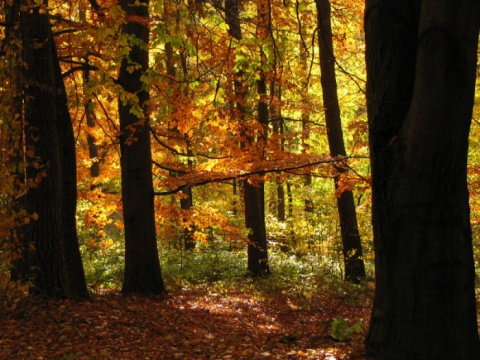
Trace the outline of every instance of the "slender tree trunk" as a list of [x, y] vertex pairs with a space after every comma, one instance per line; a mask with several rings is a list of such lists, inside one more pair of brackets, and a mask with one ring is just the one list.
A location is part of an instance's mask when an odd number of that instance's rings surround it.
[[[89, 158], [91, 159], [92, 163], [90, 167], [90, 176], [93, 178], [99, 177], [100, 175], [99, 149], [94, 136], [89, 133], [87, 135], [87, 142], [89, 154]], [[86, 121], [87, 127], [91, 130], [95, 129], [96, 125], [95, 116], [93, 109], [93, 103], [91, 99], [88, 99], [85, 105], [85, 111]], [[85, 68], [83, 78], [84, 76], [84, 84], [88, 83], [90, 77], [89, 73], [91, 72]], [[85, 62], [88, 67], [88, 57], [85, 57]]]
[[286, 221], [285, 200], [285, 192], [284, 185], [280, 180], [278, 174], [277, 177], [276, 191], [277, 199], [277, 219], [282, 222]]
[[[246, 226], [249, 230], [249, 234], [247, 270], [249, 275], [254, 276], [269, 274], [266, 233], [265, 228], [264, 184], [264, 182], [254, 185], [248, 181], [244, 181], [243, 186], [245, 217]], [[227, 0], [225, 5], [226, 21], [229, 26], [229, 35], [238, 40], [242, 39], [239, 14], [240, 1], [236, 0]], [[243, 73], [240, 71], [234, 75], [234, 87], [237, 100], [236, 103], [236, 114], [240, 120], [244, 120], [245, 114], [244, 99], [245, 101], [246, 90], [242, 83]], [[268, 121], [268, 106], [264, 98], [266, 94], [266, 86], [265, 81], [259, 80], [257, 85], [260, 98], [258, 105], [258, 118], [260, 123]], [[253, 138], [246, 139], [250, 148], [255, 144]], [[264, 142], [266, 138], [260, 146], [265, 146]], [[266, 127], [264, 132], [266, 135]]]
[[[341, 122], [340, 111], [337, 92], [337, 86], [335, 72], [335, 59], [333, 51], [333, 47], [331, 23], [330, 4], [329, 0], [316, 0], [319, 30], [318, 35], [320, 55], [321, 81], [327, 131], [327, 135], [331, 157], [346, 155]], [[356, 216], [356, 211], [354, 201], [353, 192], [349, 190], [343, 190], [337, 197], [337, 204], [340, 222], [341, 233], [345, 266], [345, 280], [356, 283], [365, 277], [365, 269], [362, 257], [363, 254]], [[335, 189], [339, 189], [339, 182], [341, 175], [347, 171], [344, 164], [340, 163], [335, 166], [337, 173], [334, 179], [335, 183]]]
[[[286, 186], [287, 191], [288, 207], [288, 219], [293, 219], [293, 196], [292, 187], [288, 178], [287, 177]], [[296, 235], [295, 232], [294, 225], [291, 220], [290, 222], [289, 220], [288, 224], [290, 240], [290, 244], [292, 244], [292, 247], [296, 247], [297, 241]]]
[[[301, 118], [302, 120], [302, 153], [308, 153], [310, 150], [310, 146], [309, 141], [311, 129], [310, 126], [310, 119], [308, 111], [305, 109], [308, 105], [306, 100], [304, 98], [303, 102], [303, 106]], [[307, 60], [307, 50], [304, 42], [302, 40], [300, 43], [300, 57], [302, 70], [306, 72], [308, 71]], [[304, 211], [309, 214], [314, 214], [314, 205], [313, 201], [311, 197], [306, 197], [304, 201]], [[312, 178], [311, 174], [307, 174], [305, 177], [304, 185], [308, 190], [312, 185]], [[308, 79], [304, 85], [305, 92], [309, 91], [308, 90]]]
[[[90, 80], [89, 59], [88, 55], [84, 56], [85, 68], [83, 71], [83, 86], [84, 94], [87, 98], [86, 102], [84, 106], [85, 111], [86, 123], [89, 130], [93, 130], [96, 126], [95, 115], [93, 108], [93, 103], [91, 99], [89, 94], [86, 93], [87, 85]], [[89, 154], [89, 158], [91, 159], [92, 163], [90, 167], [90, 176], [93, 178], [100, 176], [99, 155], [98, 147], [96, 144], [96, 140], [94, 136], [89, 133], [87, 135], [87, 142]], [[85, 11], [82, 7], [79, 11], [79, 17], [81, 21], [85, 21], [86, 19]]]
[[[272, 127], [273, 133], [277, 139], [278, 148], [282, 151], [284, 151], [283, 126], [283, 122], [280, 104], [281, 97], [281, 93], [280, 86], [272, 82], [271, 87], [271, 93], [276, 95], [276, 102], [272, 102], [270, 106], [270, 110], [272, 121]], [[280, 172], [276, 176], [276, 199], [277, 197], [276, 205], [277, 219], [282, 222], [286, 221], [285, 198], [285, 191], [283, 182], [280, 181]]]
[[[181, 191], [187, 196], [180, 199], [181, 210], [189, 217], [191, 216], [191, 212], [193, 207], [193, 194], [192, 187], [188, 186]], [[194, 232], [193, 225], [192, 225], [184, 229], [184, 250], [192, 250], [196, 247], [196, 243], [194, 239]], [[192, 160], [189, 159], [187, 162], [189, 168], [192, 168], [193, 164]], [[186, 145], [188, 146], [188, 154], [193, 156], [193, 153], [190, 148], [190, 145]]]
[[236, 179], [233, 179], [232, 184], [232, 213], [234, 217], [236, 217], [238, 213], [238, 202], [237, 198], [238, 194], [238, 183]]
[[[265, 220], [265, 189], [263, 181], [254, 185], [248, 181], [245, 181], [244, 188], [245, 212], [246, 225], [249, 230], [248, 257], [248, 273], [252, 276], [263, 276], [269, 274], [268, 255]], [[265, 73], [260, 69], [260, 77], [257, 81], [257, 89], [259, 97], [257, 108], [257, 120], [262, 127], [256, 139], [246, 135], [248, 146], [258, 152], [259, 156], [263, 156], [263, 150], [266, 145], [267, 137], [269, 113], [267, 96], [266, 77]], [[267, 35], [267, 28], [270, 14], [266, 3], [257, 3], [257, 10], [259, 22], [257, 26], [257, 37], [262, 40], [266, 39]]]
[[365, 13], [367, 76], [367, 93], [372, 174], [372, 189], [376, 279], [374, 305], [366, 347], [378, 359], [480, 359], [480, 348], [476, 317], [475, 278], [466, 175], [469, 130], [473, 105], [480, 8], [477, 0], [432, 0], [390, 1], [368, 0]]
[[[166, 62], [166, 67], [167, 73], [171, 87], [180, 96], [185, 96], [184, 92], [178, 89], [175, 81], [177, 74], [177, 66], [180, 65], [183, 72], [183, 79], [188, 81], [188, 71], [184, 54], [181, 54], [180, 64], [175, 63], [174, 52], [171, 42], [165, 44]], [[186, 222], [193, 208], [193, 192], [192, 187], [188, 186], [181, 191], [185, 197], [180, 198], [180, 209], [185, 215], [183, 221]], [[188, 228], [183, 228], [182, 245], [185, 250], [191, 250], [196, 247], [196, 243], [194, 239], [194, 230], [191, 226]], [[171, 3], [168, 3], [164, 10], [165, 18], [171, 21], [174, 19], [178, 26], [180, 21], [180, 14], [178, 9], [173, 12], [168, 5]], [[191, 142], [188, 138], [188, 134], [182, 134], [185, 138], [185, 146], [188, 157], [187, 164], [190, 169], [193, 165], [191, 156], [193, 156], [193, 152], [191, 148]], [[180, 134], [178, 127], [174, 125], [173, 131]], [[171, 113], [175, 113], [177, 109], [173, 108]], [[189, 7], [194, 6], [189, 3]]]
[[[149, 97], [148, 86], [141, 80], [148, 68], [148, 49], [149, 39], [148, 16], [148, 1], [121, 0], [120, 4], [125, 12], [127, 21], [123, 28], [123, 33], [128, 37], [134, 37], [129, 54], [122, 62], [119, 75], [119, 82], [127, 93], [136, 95], [138, 101], [131, 102], [120, 100], [119, 105], [120, 126], [122, 135], [120, 140], [123, 211], [125, 227], [125, 275], [122, 293], [142, 293], [159, 294], [165, 292], [158, 255], [154, 211], [154, 196], [152, 176], [152, 157], [151, 150], [148, 112], [147, 108]], [[132, 71], [131, 65], [136, 65]]]

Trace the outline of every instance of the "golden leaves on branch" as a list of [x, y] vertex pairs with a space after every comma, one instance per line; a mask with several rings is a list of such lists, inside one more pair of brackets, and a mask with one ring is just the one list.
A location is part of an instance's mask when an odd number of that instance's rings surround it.
[[[249, 154], [244, 154], [244, 156], [239, 158], [231, 158], [216, 160], [211, 160], [181, 176], [175, 177], [166, 177], [160, 186], [169, 190], [157, 191], [154, 195], [163, 195], [172, 194], [177, 192], [188, 186], [195, 186], [202, 185], [214, 182], [225, 182], [237, 179], [244, 179], [256, 176], [250, 181], [253, 183], [258, 182], [259, 178], [269, 173], [278, 172], [289, 172], [297, 174], [305, 174], [310, 172], [314, 168], [323, 168], [323, 176], [329, 177], [328, 168], [325, 166], [331, 164], [347, 159], [347, 156], [334, 158], [324, 155], [285, 153], [274, 153], [270, 154], [264, 160], [253, 157]], [[322, 171], [316, 175], [322, 176]]]

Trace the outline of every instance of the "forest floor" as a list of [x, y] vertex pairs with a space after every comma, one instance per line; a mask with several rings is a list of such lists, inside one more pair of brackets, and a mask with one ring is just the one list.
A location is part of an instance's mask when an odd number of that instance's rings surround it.
[[0, 310], [0, 359], [217, 359], [366, 359], [364, 343], [371, 307], [372, 290], [370, 285], [355, 289], [351, 287], [331, 285], [309, 292], [259, 286], [252, 279], [235, 279], [230, 282], [202, 284], [172, 291], [165, 297], [122, 296], [114, 292], [92, 294], [91, 299], [82, 301], [66, 300], [46, 300], [27, 298], [6, 309]]

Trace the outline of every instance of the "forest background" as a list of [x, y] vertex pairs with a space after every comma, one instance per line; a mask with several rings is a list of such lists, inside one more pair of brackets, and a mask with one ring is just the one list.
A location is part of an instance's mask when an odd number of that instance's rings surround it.
[[[42, 211], [32, 211], [27, 193], [43, 186], [49, 177], [50, 164], [29, 143], [28, 115], [22, 111], [32, 85], [22, 76], [34, 68], [25, 58], [24, 35], [14, 14], [25, 12], [45, 18], [55, 41], [75, 143], [77, 200], [76, 215], [78, 245], [89, 290], [96, 293], [120, 289], [129, 283], [125, 273], [125, 227], [123, 215], [121, 146], [132, 146], [142, 141], [141, 128], [148, 123], [151, 146], [156, 243], [161, 264], [162, 290], [173, 292], [211, 282], [224, 284], [248, 273], [255, 276], [271, 272], [277, 287], [294, 286], [306, 299], [323, 286], [369, 292], [374, 275], [370, 189], [370, 170], [365, 90], [365, 42], [363, 18], [364, 4], [352, 1], [330, 2], [333, 46], [329, 62], [334, 65], [345, 153], [332, 152], [332, 142], [326, 122], [325, 89], [322, 85], [320, 47], [324, 34], [314, 2], [241, 2], [199, 2], [151, 1], [147, 14], [131, 14], [127, 21], [151, 29], [143, 40], [125, 30], [125, 12], [130, 2], [78, 1], [60, 2], [5, 2], [2, 9], [0, 84], [1, 141], [2, 147], [0, 228], [1, 242], [0, 282], [6, 306], [15, 309], [25, 289], [35, 282], [29, 269], [12, 277], [11, 267], [22, 262], [26, 252], [39, 250], [23, 240], [29, 226], [42, 220]], [[478, 235], [480, 220], [479, 175], [480, 97], [477, 86], [470, 140], [468, 176], [476, 269], [480, 258]], [[268, 255], [251, 268], [250, 252], [262, 246], [245, 217], [247, 207], [245, 192], [250, 185], [264, 193], [256, 193], [264, 223]], [[338, 211], [340, 197], [349, 192], [354, 201], [361, 248], [347, 249]], [[341, 317], [328, 328], [337, 340], [355, 332], [362, 322]], [[360, 255], [366, 273], [347, 277], [348, 258]], [[121, 77], [140, 73], [141, 87], [128, 92]], [[135, 50], [148, 50], [148, 72], [132, 56]], [[136, 118], [128, 124], [122, 124], [122, 108]], [[56, 123], [45, 120], [53, 133]], [[342, 284], [346, 278], [357, 285]], [[44, 44], [33, 44], [34, 52]], [[148, 99], [142, 99], [142, 92], [148, 92]], [[228, 13], [237, 6], [237, 14]]]

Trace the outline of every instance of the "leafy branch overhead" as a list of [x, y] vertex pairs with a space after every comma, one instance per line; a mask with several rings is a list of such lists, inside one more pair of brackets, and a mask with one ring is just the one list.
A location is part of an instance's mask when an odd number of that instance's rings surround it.
[[[294, 154], [286, 154], [275, 159], [271, 158], [267, 160], [259, 161], [245, 161], [243, 162], [250, 165], [246, 170], [245, 167], [235, 169], [233, 165], [239, 163], [237, 158], [233, 163], [231, 159], [214, 161], [214, 164], [209, 163], [205, 163], [193, 170], [187, 172], [185, 168], [175, 170], [183, 173], [182, 175], [168, 178], [161, 185], [170, 189], [165, 191], [156, 191], [154, 195], [167, 195], [176, 193], [189, 186], [198, 186], [218, 182], [224, 182], [248, 178], [254, 175], [263, 176], [270, 173], [287, 172], [299, 175], [321, 165], [338, 165], [343, 166], [351, 156], [344, 156], [332, 158], [328, 156], [322, 156]], [[325, 169], [325, 177], [328, 177], [328, 169]], [[160, 163], [158, 167], [163, 167]], [[228, 169], [223, 171], [220, 169]]]

